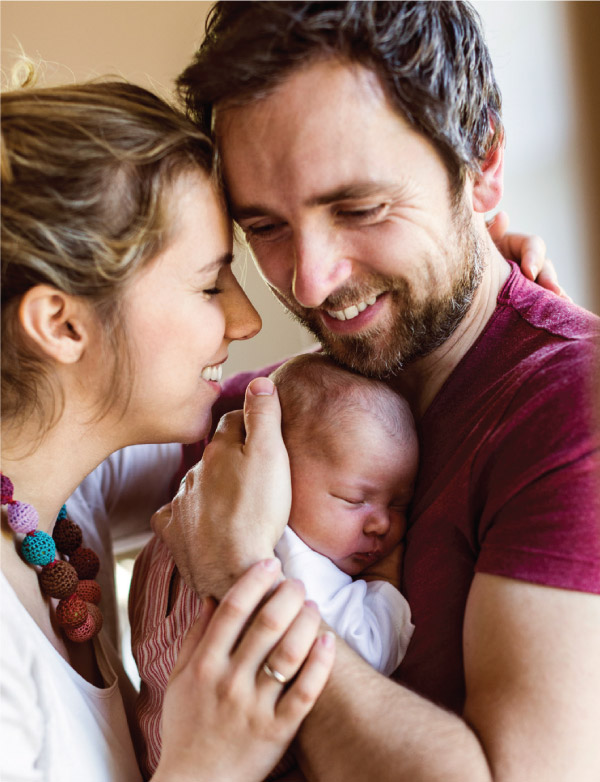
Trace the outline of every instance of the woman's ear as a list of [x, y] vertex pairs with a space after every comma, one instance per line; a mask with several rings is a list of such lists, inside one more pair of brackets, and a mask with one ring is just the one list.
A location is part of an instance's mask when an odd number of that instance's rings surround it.
[[78, 298], [47, 285], [37, 285], [25, 293], [19, 306], [19, 319], [24, 332], [44, 354], [63, 364], [71, 364], [77, 362], [83, 354], [88, 343], [90, 334], [90, 312], [88, 307]]
[[504, 141], [502, 137], [495, 147], [490, 150], [481, 167], [481, 173], [475, 176], [473, 183], [472, 199], [475, 212], [483, 213], [493, 210], [499, 203], [502, 197], [503, 191], [504, 145]]

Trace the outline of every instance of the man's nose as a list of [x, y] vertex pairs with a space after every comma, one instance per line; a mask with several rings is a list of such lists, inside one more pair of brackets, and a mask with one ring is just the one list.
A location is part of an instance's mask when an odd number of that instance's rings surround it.
[[292, 284], [292, 292], [297, 302], [303, 307], [312, 308], [320, 306], [329, 296], [338, 289], [352, 276], [352, 263], [337, 244], [332, 231], [307, 231], [294, 242], [294, 274]]
[[372, 509], [369, 514], [362, 529], [366, 535], [374, 535], [381, 536], [387, 534], [390, 528], [390, 518], [387, 509]]

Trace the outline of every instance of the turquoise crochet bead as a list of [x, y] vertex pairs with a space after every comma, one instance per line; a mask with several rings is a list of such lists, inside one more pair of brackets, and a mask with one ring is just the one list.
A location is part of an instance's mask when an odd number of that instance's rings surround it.
[[56, 554], [56, 548], [53, 537], [44, 532], [39, 530], [25, 536], [22, 544], [21, 551], [22, 555], [27, 562], [33, 565], [45, 566], [54, 561]]
[[65, 519], [67, 516], [67, 511], [66, 504], [63, 504], [57, 516], [57, 521]]

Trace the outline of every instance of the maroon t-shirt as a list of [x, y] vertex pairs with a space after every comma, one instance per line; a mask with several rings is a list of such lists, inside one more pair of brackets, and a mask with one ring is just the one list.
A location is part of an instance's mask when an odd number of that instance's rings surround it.
[[[462, 629], [466, 600], [475, 572], [483, 572], [556, 587], [600, 593], [600, 493], [598, 483], [598, 435], [592, 419], [598, 391], [597, 372], [600, 343], [600, 319], [529, 282], [515, 265], [499, 296], [496, 309], [479, 338], [447, 380], [419, 424], [421, 463], [409, 521], [401, 587], [411, 606], [415, 632], [396, 678], [430, 699], [460, 713], [465, 695], [462, 649]], [[224, 411], [241, 407], [246, 384], [263, 370], [230, 378], [215, 408], [215, 422]], [[184, 463], [190, 467], [201, 455], [202, 445], [185, 448]]]

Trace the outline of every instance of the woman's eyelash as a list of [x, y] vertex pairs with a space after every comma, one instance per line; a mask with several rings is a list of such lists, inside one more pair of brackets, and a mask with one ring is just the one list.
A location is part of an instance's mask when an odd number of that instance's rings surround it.
[[209, 288], [207, 289], [203, 289], [203, 293], [210, 296], [215, 295], [217, 295], [223, 292], [223, 288], [215, 286], [216, 287]]

